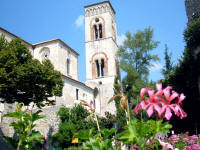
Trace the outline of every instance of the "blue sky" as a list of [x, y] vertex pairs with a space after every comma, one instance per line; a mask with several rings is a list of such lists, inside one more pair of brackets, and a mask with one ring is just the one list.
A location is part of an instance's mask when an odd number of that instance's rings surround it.
[[[1, 17], [0, 26], [3, 28], [13, 33], [32, 44], [57, 38], [61, 39], [80, 54], [79, 59], [79, 80], [83, 82], [85, 81], [85, 46], [84, 42], [85, 38], [84, 27], [84, 6], [90, 4], [100, 2], [100, 0], [31, 0], [1, 0], [0, 19]], [[151, 26], [154, 30], [154, 40], [160, 41], [159, 46], [152, 52], [160, 57], [161, 61], [156, 63], [154, 67], [151, 68], [150, 79], [156, 81], [162, 78], [160, 70], [164, 64], [164, 45], [167, 44], [171, 53], [172, 51], [172, 62], [177, 63], [182, 54], [184, 47], [183, 32], [186, 26], [187, 20], [185, 11], [184, 0], [110, 0], [116, 12], [116, 19], [119, 42], [123, 41], [125, 36], [124, 36], [127, 31], [134, 33], [138, 30], [142, 30], [147, 27]]]

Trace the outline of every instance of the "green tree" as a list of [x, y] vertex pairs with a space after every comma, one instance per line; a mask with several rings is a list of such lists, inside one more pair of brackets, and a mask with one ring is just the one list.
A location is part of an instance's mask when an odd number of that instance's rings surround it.
[[[120, 106], [120, 97], [117, 97], [115, 101], [116, 113], [116, 118], [115, 123], [118, 123], [116, 124], [117, 126], [117, 131], [118, 133], [123, 130], [123, 127], [127, 124], [127, 120], [125, 112]], [[114, 95], [121, 94], [121, 91], [116, 87], [120, 87], [119, 81], [118, 77], [115, 77], [114, 88]]]
[[194, 20], [188, 23], [188, 26], [184, 32], [184, 37], [186, 44], [185, 50], [184, 50], [182, 59], [179, 60], [179, 63], [175, 68], [174, 72], [167, 76], [163, 84], [167, 84], [173, 86], [173, 87], [177, 92], [184, 93], [186, 96], [186, 100], [184, 100], [183, 104], [183, 108], [189, 116], [184, 119], [182, 120], [175, 120], [175, 117], [173, 123], [173, 127], [178, 131], [182, 130], [188, 131], [188, 130], [193, 133], [195, 133], [200, 127], [200, 119], [199, 115], [200, 113], [199, 109], [200, 105], [200, 93], [198, 85], [199, 81], [200, 73], [200, 62], [199, 64], [200, 56], [199, 50], [200, 44], [200, 20], [198, 19], [194, 19]]
[[173, 73], [173, 65], [171, 61], [171, 59], [172, 53], [169, 53], [168, 51], [168, 47], [165, 43], [165, 53], [164, 51], [165, 59], [165, 65], [161, 72], [162, 72], [162, 73], [164, 76], [165, 78], [167, 74], [168, 76], [172, 71]]
[[147, 28], [143, 30], [145, 31], [138, 30], [135, 34], [132, 35], [129, 31], [126, 35], [126, 39], [123, 44], [119, 49], [118, 54], [120, 58], [120, 67], [126, 74], [122, 81], [122, 85], [125, 92], [128, 96], [128, 99], [130, 103], [132, 108], [137, 102], [137, 100], [139, 96], [140, 90], [142, 87], [146, 87], [153, 83], [148, 82], [149, 68], [151, 66], [153, 61], [155, 61], [159, 60], [158, 56], [156, 55], [151, 54], [151, 51], [157, 47], [159, 43], [158, 41], [153, 40], [153, 29], [150, 27]]
[[33, 102], [40, 106], [44, 105], [44, 101], [46, 101], [46, 104], [51, 104], [54, 102], [48, 99], [49, 97], [56, 96], [61, 96], [62, 94], [63, 82], [61, 72], [55, 71], [53, 66], [48, 59], [41, 63], [37, 60], [33, 58], [28, 48], [24, 45], [20, 39], [15, 39], [10, 42], [7, 41], [3, 35], [0, 38], [0, 95], [1, 101], [9, 103], [17, 102], [21, 102], [27, 105], [31, 102]]
[[143, 31], [138, 31], [133, 35], [132, 36], [130, 32], [126, 33], [126, 38], [127, 38], [124, 42], [122, 46], [121, 45], [119, 49], [120, 65], [121, 69], [123, 69], [127, 73], [131, 71], [133, 72], [137, 72], [138, 75], [135, 76], [139, 76], [146, 79], [149, 73], [149, 69], [147, 69], [151, 66], [151, 62], [154, 61], [159, 60], [158, 56], [150, 54], [151, 51], [156, 48], [159, 42], [153, 40], [153, 30], [150, 26], [149, 28], [147, 28]]
[[61, 107], [57, 114], [59, 116], [60, 120], [59, 127], [59, 131], [55, 134], [53, 135], [52, 139], [53, 143], [58, 143], [58, 146], [60, 146], [63, 148], [69, 147], [73, 145], [72, 142], [73, 136], [81, 130], [88, 129], [95, 127], [95, 123], [91, 122], [93, 121], [88, 120], [89, 114], [85, 108], [80, 104], [79, 105], [75, 105], [72, 109], [64, 107]]

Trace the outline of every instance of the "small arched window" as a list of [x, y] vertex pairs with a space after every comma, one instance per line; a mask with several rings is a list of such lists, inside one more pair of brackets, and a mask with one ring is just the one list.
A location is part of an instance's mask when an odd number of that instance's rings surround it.
[[98, 32], [97, 25], [94, 25], [94, 32], [95, 36], [94, 34], [96, 40], [97, 38], [98, 40]]
[[66, 66], [67, 64], [67, 75], [70, 75], [70, 60], [68, 58], [66, 64], [67, 62]]
[[100, 18], [95, 18], [94, 22], [93, 27], [94, 38], [95, 40], [103, 38], [104, 35], [102, 34], [104, 33], [103, 30], [102, 19]]
[[95, 60], [96, 69], [96, 73], [97, 77], [104, 77], [105, 75], [105, 68], [104, 59], [99, 59], [101, 60]]
[[99, 38], [102, 38], [103, 37], [102, 33], [103, 35], [102, 28], [102, 24], [99, 24]]

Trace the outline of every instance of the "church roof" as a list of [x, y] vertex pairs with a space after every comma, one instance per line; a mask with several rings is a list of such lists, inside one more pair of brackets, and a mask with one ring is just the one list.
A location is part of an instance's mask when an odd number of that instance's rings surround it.
[[79, 56], [79, 53], [78, 53], [69, 46], [64, 42], [60, 39], [56, 38], [56, 39], [46, 41], [34, 44], [33, 45], [34, 47], [42, 44], [45, 44], [53, 42], [60, 42], [61, 43], [66, 47], [72, 51], [75, 55]]
[[30, 46], [31, 46], [33, 45], [19, 37], [12, 33], [8, 31], [1, 27], [0, 26], [0, 30], [1, 30], [6, 33], [8, 34], [14, 38], [19, 38], [26, 44]]
[[1, 27], [0, 26], [0, 30], [8, 34], [14, 38], [19, 38], [26, 44], [30, 46], [34, 49], [36, 45], [37, 46], [43, 44], [49, 43], [52, 42], [58, 41], [64, 45], [66, 47], [72, 51], [75, 55], [79, 56], [79, 53], [78, 53], [68, 45], [66, 43], [59, 39], [58, 38], [56, 39], [46, 41], [34, 44], [30, 44], [30, 43], [24, 40], [12, 33], [8, 31]]
[[65, 75], [61, 75], [66, 79], [71, 80], [71, 81], [76, 83], [89, 89], [90, 90], [94, 91], [94, 89], [88, 86], [82, 82], [79, 81]]
[[109, 4], [115, 15], [116, 13], [112, 5], [109, 0], [108, 0], [106, 1], [101, 2], [88, 5], [84, 6], [84, 8], [87, 8], [93, 6], [102, 4], [107, 3]]

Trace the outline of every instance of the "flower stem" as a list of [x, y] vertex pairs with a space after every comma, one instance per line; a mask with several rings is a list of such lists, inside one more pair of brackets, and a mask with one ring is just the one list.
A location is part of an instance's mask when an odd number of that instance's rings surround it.
[[100, 128], [98, 120], [96, 113], [95, 111], [94, 114], [97, 126], [99, 132], [100, 132]]
[[22, 143], [22, 139], [20, 139], [18, 143], [17, 150], [20, 150], [20, 147]]
[[128, 118], [129, 122], [128, 120], [129, 123], [131, 121], [130, 112], [128, 100], [127, 98], [127, 108]]

